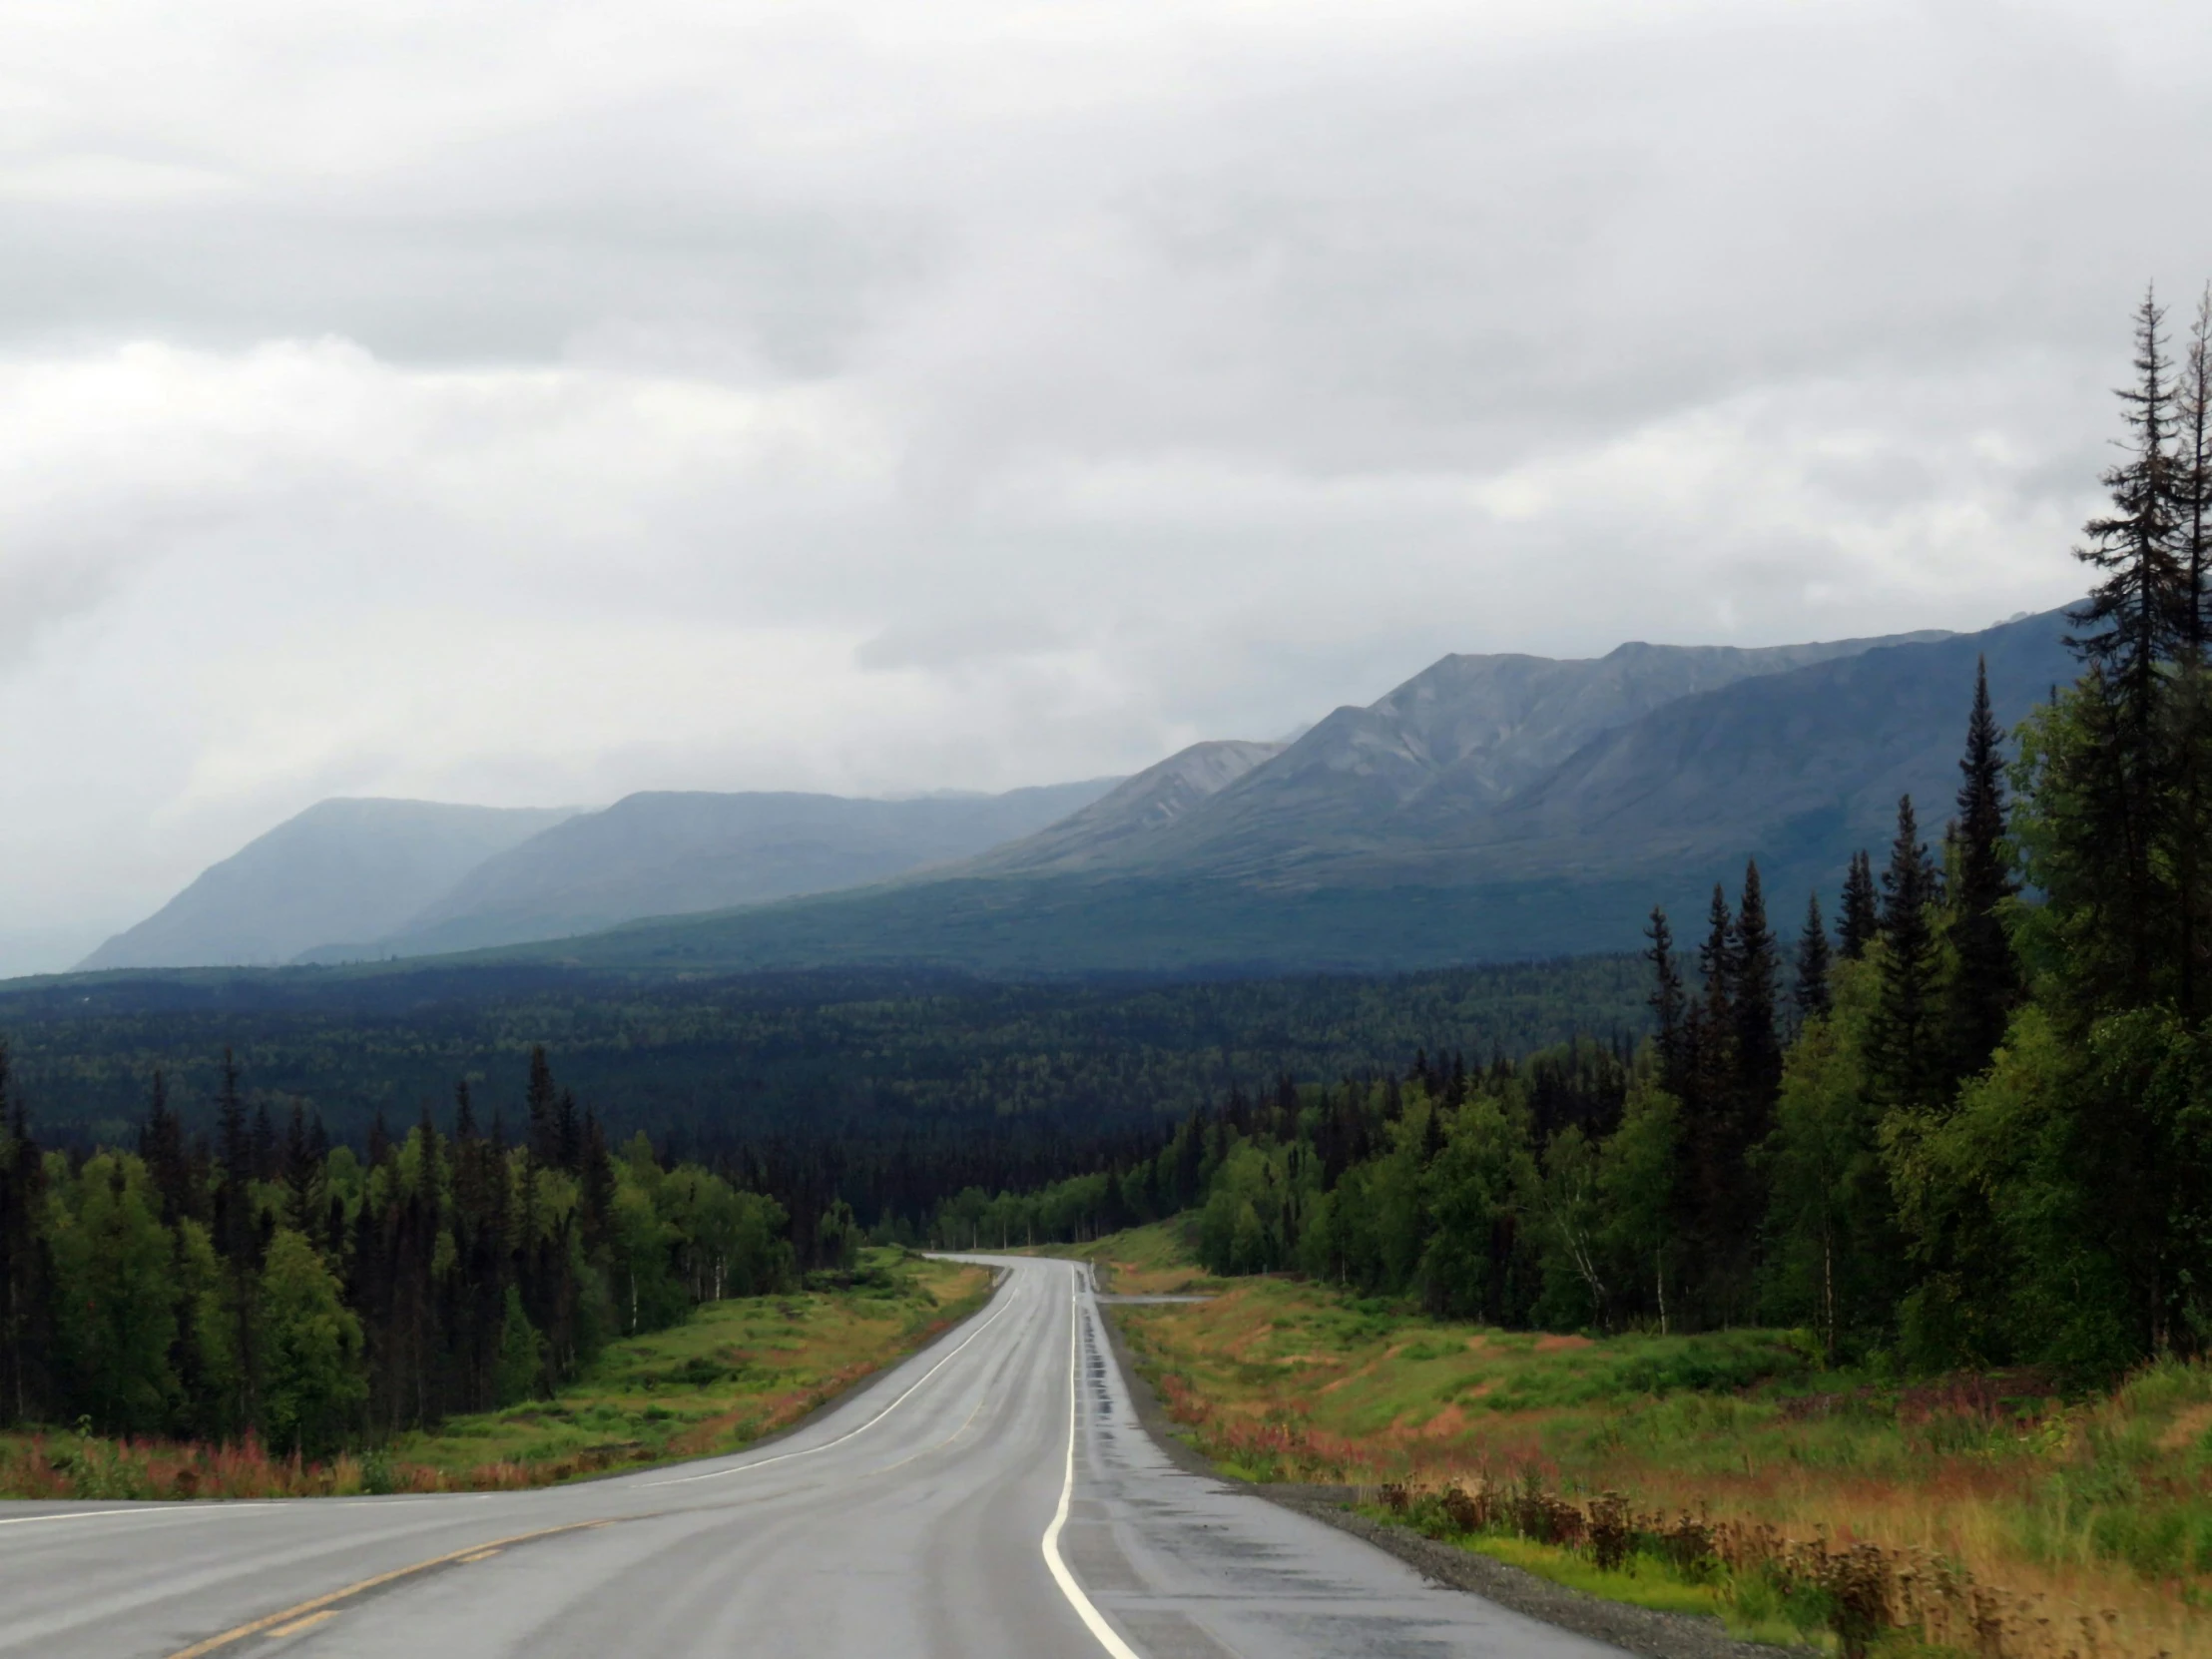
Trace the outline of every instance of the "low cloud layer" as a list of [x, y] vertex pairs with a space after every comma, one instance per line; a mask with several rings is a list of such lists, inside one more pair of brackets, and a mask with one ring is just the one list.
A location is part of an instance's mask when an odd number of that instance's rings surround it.
[[128, 2], [0, 17], [0, 706], [13, 810], [0, 817], [0, 970], [60, 965], [255, 833], [327, 794], [390, 794], [507, 804], [601, 802], [637, 788], [990, 789], [1131, 770], [1198, 736], [1276, 736], [1342, 702], [1369, 702], [1445, 650], [1599, 654], [1625, 638], [1752, 643], [1988, 622], [2074, 594], [2069, 546], [2103, 463], [2129, 308], [2148, 278], [2185, 301], [2212, 271], [2212, 20], [2166, 5], [1141, 4], [803, 7], [672, 3], [314, 8], [221, 0], [190, 12]]

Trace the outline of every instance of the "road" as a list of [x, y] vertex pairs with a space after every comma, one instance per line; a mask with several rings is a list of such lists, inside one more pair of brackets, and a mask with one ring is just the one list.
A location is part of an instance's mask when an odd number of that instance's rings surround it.
[[450, 1655], [577, 1659], [616, 1655], [994, 1659], [1301, 1659], [1310, 1656], [1515, 1655], [1531, 1659], [1616, 1659], [1611, 1650], [1422, 1579], [1394, 1559], [1322, 1523], [1175, 1467], [1139, 1424], [1082, 1271], [1066, 1263], [1004, 1258], [1009, 1277], [983, 1312], [799, 1433], [744, 1454], [530, 1492], [225, 1503], [0, 1505], [0, 1655], [419, 1659]]

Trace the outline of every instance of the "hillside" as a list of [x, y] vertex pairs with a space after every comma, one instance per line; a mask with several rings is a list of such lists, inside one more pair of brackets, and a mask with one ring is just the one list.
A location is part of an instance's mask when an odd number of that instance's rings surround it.
[[962, 873], [1013, 873], [1108, 864], [1132, 845], [1149, 844], [1160, 832], [1283, 752], [1284, 745], [1227, 740], [1196, 744], [1126, 781], [1106, 795], [1056, 824], [970, 860]]
[[1118, 781], [1098, 780], [980, 796], [948, 796], [892, 801], [788, 793], [646, 793], [630, 796], [601, 812], [580, 815], [482, 861], [398, 926], [349, 946], [324, 944], [306, 957], [324, 961], [443, 952], [597, 931], [634, 918], [715, 910], [877, 881], [1021, 837], [1094, 803]]
[[[1317, 858], [1365, 848], [1387, 856], [1432, 838], [1437, 825], [1472, 818], [1540, 781], [1585, 743], [1687, 697], [1892, 645], [1936, 641], [1947, 636], [1922, 634], [1754, 649], [1625, 644], [1600, 659], [1554, 660], [1516, 654], [1447, 656], [1367, 708], [1339, 708], [1295, 742], [1224, 782], [1199, 806], [1148, 826], [1149, 832], [1060, 853], [1044, 836], [1027, 846], [1000, 849], [972, 871], [1068, 872], [1079, 869], [1240, 875], [1299, 867]], [[1410, 812], [1420, 814], [1421, 828], [1408, 829]]]
[[1594, 734], [1521, 782], [1508, 764], [1565, 738], [1488, 745], [1436, 736], [1478, 729], [1437, 719], [1443, 697], [1421, 698], [1416, 680], [1356, 720], [1340, 712], [1290, 748], [1158, 826], [1088, 857], [1059, 830], [926, 879], [680, 921], [654, 921], [516, 954], [618, 967], [685, 969], [913, 960], [1002, 971], [1381, 969], [1633, 947], [1652, 903], [1698, 914], [1713, 881], [1739, 879], [1746, 856], [1761, 857], [1780, 913], [1793, 913], [1813, 885], [1832, 898], [1851, 850], [1887, 841], [1899, 794], [1914, 794], [1933, 839], [1949, 811], [1976, 656], [1987, 655], [1999, 719], [2010, 722], [2074, 671], [2057, 612], [1969, 635], [1908, 638], [1679, 696]]
[[570, 817], [574, 809], [498, 809], [402, 800], [334, 799], [316, 804], [208, 869], [155, 914], [105, 942], [79, 965], [83, 969], [280, 963], [327, 939], [375, 937], [396, 927], [452, 886], [468, 869]]
[[[1652, 902], [1701, 911], [1706, 891], [1759, 855], [1779, 905], [1834, 886], [1851, 850], [1885, 841], [1898, 795], [1915, 794], [1933, 836], [1946, 815], [1975, 657], [1987, 655], [1999, 717], [2009, 724], [2073, 670], [2056, 612], [1969, 635], [1918, 634], [1750, 650], [1627, 644], [1601, 658], [1561, 662], [1521, 655], [1447, 656], [1367, 708], [1338, 709], [1292, 743], [1198, 743], [1127, 781], [891, 802], [787, 794], [645, 794], [553, 824], [407, 889], [414, 904], [361, 905], [381, 926], [320, 933], [294, 948], [291, 959], [330, 962], [467, 953], [631, 971], [911, 963], [995, 972], [1379, 970], [1630, 947]], [[270, 862], [244, 853], [219, 869], [242, 914], [267, 905], [248, 879]], [[164, 955], [97, 955], [93, 966], [190, 960], [175, 941]], [[198, 960], [282, 960], [265, 939]], [[177, 902], [219, 908], [217, 870]]]

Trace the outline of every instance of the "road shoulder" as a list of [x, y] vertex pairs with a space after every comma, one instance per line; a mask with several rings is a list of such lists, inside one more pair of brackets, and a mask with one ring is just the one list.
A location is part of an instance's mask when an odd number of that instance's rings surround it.
[[1776, 1659], [1784, 1650], [1735, 1638], [1716, 1619], [1647, 1609], [1594, 1596], [1486, 1556], [1439, 1542], [1405, 1528], [1382, 1523], [1352, 1508], [1356, 1493], [1352, 1487], [1257, 1483], [1226, 1476], [1177, 1432], [1154, 1390], [1133, 1362], [1109, 1301], [1100, 1299], [1102, 1322], [1140, 1424], [1175, 1466], [1346, 1531], [1406, 1563], [1437, 1584], [1480, 1596], [1515, 1612], [1649, 1659]]

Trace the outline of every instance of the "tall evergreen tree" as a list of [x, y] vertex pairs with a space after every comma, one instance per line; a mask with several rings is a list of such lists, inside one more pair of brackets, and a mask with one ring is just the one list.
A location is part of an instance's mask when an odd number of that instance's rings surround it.
[[55, 1317], [52, 1262], [39, 1217], [45, 1206], [46, 1184], [43, 1156], [31, 1132], [22, 1099], [13, 1086], [6, 1043], [0, 1041], [0, 1418], [20, 1423], [42, 1416], [52, 1399]]
[[1655, 1017], [1657, 1043], [1663, 1087], [1680, 1096], [1685, 1079], [1684, 1025], [1686, 1014], [1684, 986], [1680, 966], [1674, 954], [1670, 926], [1663, 907], [1654, 906], [1645, 932], [1650, 944], [1644, 954], [1653, 967], [1654, 986], [1648, 1000]]
[[2167, 663], [2188, 658], [2202, 619], [2186, 562], [2191, 464], [2177, 449], [2177, 393], [2186, 387], [2166, 356], [2162, 312], [2148, 291], [2136, 313], [2133, 383], [2115, 391], [2122, 405], [2121, 458], [2101, 475], [2111, 509], [2087, 522], [2075, 556], [2101, 573], [2089, 599], [2070, 616], [2079, 631], [2068, 642], [2089, 669], [2071, 695], [2084, 744], [2052, 765], [2062, 778], [2064, 821], [2052, 828], [2075, 842], [2087, 897], [2109, 939], [2098, 952], [2112, 964], [2080, 979], [2078, 987], [2104, 1006], [2143, 1006], [2158, 998], [2170, 977], [2176, 927], [2192, 908], [2171, 891], [2163, 851], [2195, 856], [2192, 834], [2179, 843], [2171, 833], [2176, 761]]
[[1877, 1099], [1887, 1106], [1923, 1107], [1937, 1104], [1946, 1070], [1937, 979], [1938, 943], [1931, 915], [1940, 887], [1936, 869], [1921, 838], [1910, 795], [1900, 798], [1897, 833], [1884, 875], [1879, 992], [1869, 1043], [1869, 1073]]
[[2076, 557], [2101, 573], [2101, 580], [2071, 619], [2080, 632], [2068, 640], [2081, 658], [2101, 668], [2131, 727], [2147, 736], [2156, 705], [2158, 667], [2192, 628], [2182, 562], [2177, 550], [2180, 493], [2185, 473], [2174, 452], [2176, 378], [2166, 352], [2162, 309], [2148, 290], [2136, 311], [2134, 383], [2115, 391], [2123, 406], [2123, 457], [2100, 476], [2111, 498], [2111, 511], [2088, 521]]
[[1775, 937], [1768, 923], [1757, 860], [1749, 860], [1736, 915], [1730, 926], [1729, 951], [1732, 993], [1736, 1107], [1742, 1119], [1737, 1131], [1747, 1147], [1765, 1136], [1782, 1072], [1782, 1053], [1776, 1015], [1777, 989], [1780, 968]]
[[2182, 630], [2184, 657], [2192, 663], [2201, 663], [2207, 642], [2207, 585], [2212, 579], [2212, 285], [2208, 285], [2200, 299], [2181, 366], [2175, 403], [2177, 446], [2174, 490], [2180, 571], [2186, 607]]
[[2000, 909], [2016, 890], [2005, 846], [2006, 819], [2000, 736], [1990, 705], [1985, 664], [1979, 662], [1953, 826], [1956, 875], [1946, 923], [1955, 966], [1948, 986], [1952, 1080], [1980, 1072], [1998, 1044], [2020, 992], [2020, 975]]
[[1799, 936], [1796, 954], [1793, 999], [1801, 1022], [1828, 1015], [1832, 1005], [1830, 984], [1831, 948], [1816, 892], [1809, 896], [1806, 919]]
[[218, 1155], [222, 1174], [214, 1210], [216, 1248], [224, 1267], [231, 1340], [236, 1367], [236, 1390], [231, 1406], [241, 1427], [255, 1421], [257, 1377], [256, 1308], [260, 1274], [259, 1231], [253, 1211], [251, 1188], [255, 1175], [256, 1150], [240, 1086], [240, 1072], [232, 1049], [225, 1048], [218, 1102]]
[[1685, 1066], [1684, 1103], [1689, 1108], [1694, 1137], [1696, 1122], [1725, 1110], [1735, 1087], [1734, 920], [1722, 885], [1716, 882], [1709, 906], [1707, 935], [1697, 954], [1703, 990], [1689, 1009], [1685, 1024]]
[[180, 1116], [169, 1105], [165, 1075], [157, 1068], [152, 1076], [149, 1112], [139, 1137], [139, 1154], [146, 1164], [160, 1199], [162, 1224], [173, 1228], [181, 1219], [199, 1214], [198, 1195]]
[[1837, 954], [1842, 960], [1859, 961], [1881, 932], [1877, 888], [1868, 853], [1863, 848], [1852, 855], [1842, 893]]
[[559, 1121], [559, 1097], [543, 1045], [534, 1045], [530, 1057], [525, 1100], [528, 1127], [526, 1144], [534, 1161], [543, 1167], [562, 1168], [561, 1127]]

